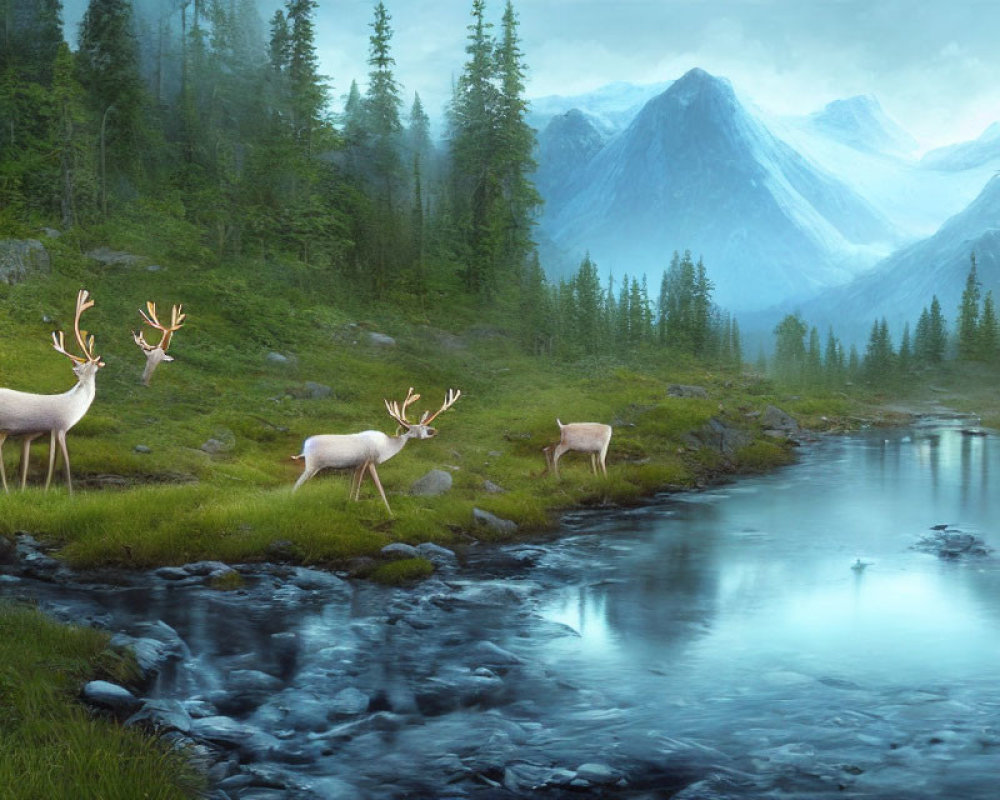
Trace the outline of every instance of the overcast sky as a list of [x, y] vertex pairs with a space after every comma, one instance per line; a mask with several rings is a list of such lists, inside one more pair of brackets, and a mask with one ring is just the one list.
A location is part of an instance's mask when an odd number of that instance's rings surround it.
[[[528, 97], [586, 92], [611, 82], [654, 83], [672, 79], [695, 66], [730, 79], [738, 92], [769, 112], [808, 113], [832, 100], [857, 94], [875, 94], [886, 111], [927, 147], [975, 137], [1000, 117], [1000, 4], [994, 0], [584, 0], [514, 0], [527, 70]], [[430, 115], [437, 117], [450, 92], [451, 80], [461, 71], [472, 0], [384, 0], [392, 17], [394, 58], [408, 108], [414, 91], [419, 92]], [[364, 87], [368, 70], [367, 55], [374, 0], [320, 0], [316, 20], [316, 41], [322, 71], [329, 76], [336, 106], [354, 78]], [[87, 0], [65, 0], [69, 41], [76, 46], [76, 25]], [[487, 14], [498, 30], [505, 0], [487, 0]], [[283, 0], [257, 0], [265, 23]]]

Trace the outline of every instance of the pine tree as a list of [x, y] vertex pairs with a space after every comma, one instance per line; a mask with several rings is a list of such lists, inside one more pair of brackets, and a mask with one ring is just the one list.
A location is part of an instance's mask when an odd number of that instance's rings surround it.
[[468, 59], [456, 84], [449, 110], [452, 207], [457, 217], [456, 221], [460, 239], [456, 243], [457, 255], [464, 264], [462, 278], [467, 291], [475, 296], [488, 297], [496, 291], [495, 272], [497, 241], [493, 225], [495, 221], [494, 209], [500, 190], [493, 159], [496, 151], [495, 137], [498, 95], [494, 80], [494, 43], [490, 34], [491, 24], [485, 21], [485, 0], [473, 0], [466, 51]]
[[136, 177], [141, 168], [145, 103], [145, 93], [139, 73], [138, 46], [134, 28], [131, 5], [127, 0], [91, 0], [80, 25], [80, 39], [77, 59], [80, 81], [87, 92], [92, 112], [98, 120], [100, 195], [102, 213], [107, 213], [110, 178], [130, 179]]
[[368, 88], [364, 102], [365, 126], [370, 142], [370, 156], [376, 189], [387, 211], [391, 213], [401, 179], [401, 144], [402, 125], [399, 113], [402, 102], [399, 94], [399, 86], [393, 75], [392, 68], [395, 62], [390, 53], [392, 35], [391, 18], [383, 4], [380, 0], [375, 7], [368, 61], [370, 67]]
[[942, 313], [940, 303], [936, 295], [933, 295], [930, 307], [928, 325], [928, 359], [931, 364], [940, 364], [944, 359], [948, 338], [946, 321]]
[[907, 380], [911, 377], [913, 368], [913, 352], [911, 344], [910, 328], [909, 323], [905, 323], [898, 353], [896, 359], [896, 369], [899, 376], [903, 381]]
[[787, 315], [774, 330], [776, 341], [773, 369], [778, 377], [784, 381], [794, 383], [802, 379], [806, 358], [805, 337], [808, 329], [805, 323], [796, 315]]
[[535, 136], [526, 119], [527, 104], [523, 96], [525, 69], [517, 32], [518, 22], [513, 3], [507, 0], [501, 24], [501, 38], [495, 53], [499, 85], [497, 116], [497, 151], [496, 167], [501, 197], [498, 210], [501, 238], [498, 269], [517, 275], [533, 248], [532, 233], [536, 212], [542, 200], [529, 176], [537, 169], [534, 158]]
[[598, 354], [604, 345], [602, 333], [602, 302], [603, 294], [596, 265], [587, 254], [582, 261], [574, 280], [576, 307], [578, 313], [577, 328], [580, 345], [584, 353], [591, 355]]
[[55, 103], [55, 151], [58, 155], [60, 171], [60, 214], [62, 227], [69, 228], [82, 219], [88, 218], [96, 209], [96, 175], [93, 157], [93, 137], [88, 128], [84, 91], [76, 79], [74, 60], [67, 44], [63, 43], [58, 52], [53, 68], [53, 96]]
[[971, 266], [968, 274], [959, 309], [958, 332], [958, 354], [960, 359], [973, 359], [978, 356], [979, 348], [979, 307], [981, 292], [977, 274], [975, 252], [971, 253]]
[[822, 376], [822, 357], [819, 334], [817, 329], [814, 325], [809, 332], [809, 341], [806, 354], [805, 367], [805, 374], [807, 382], [813, 385], [820, 384]]
[[996, 361], [1000, 350], [1000, 333], [995, 305], [993, 298], [992, 291], [987, 291], [984, 300], [979, 326], [978, 357], [984, 361], [992, 363]]
[[0, 74], [12, 69], [20, 81], [37, 83], [46, 86], [51, 84], [54, 66], [59, 48], [63, 44], [62, 23], [62, 0], [5, 0], [3, 7], [3, 27], [0, 51]]

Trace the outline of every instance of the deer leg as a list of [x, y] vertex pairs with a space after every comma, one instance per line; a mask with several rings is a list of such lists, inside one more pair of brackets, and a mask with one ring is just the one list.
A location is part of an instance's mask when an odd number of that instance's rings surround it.
[[[53, 476], [56, 458], [56, 446], [57, 436], [54, 430], [50, 434], [49, 464], [46, 480], [44, 487], [47, 492]], [[27, 470], [25, 465], [22, 478], [26, 478], [26, 474]]]
[[42, 434], [29, 434], [24, 437], [22, 441], [22, 447], [19, 471], [20, 483], [21, 490], [26, 489], [26, 483], [29, 466], [30, 446], [33, 441]]
[[6, 432], [0, 432], [0, 482], [1, 480], [4, 493], [9, 493], [9, 491], [5, 473], [5, 469], [2, 454], [3, 445], [8, 435]]
[[368, 462], [368, 468], [390, 516], [392, 516], [392, 513], [382, 486], [376, 471], [374, 463]]
[[[64, 463], [66, 474], [68, 492], [71, 496], [73, 493], [71, 478], [70, 465], [66, 441], [66, 431], [56, 431], [53, 435], [58, 440]], [[50, 463], [55, 463], [53, 459]], [[46, 488], [49, 488], [47, 483]]]
[[316, 468], [311, 468], [307, 466], [294, 485], [292, 489], [293, 492], [297, 490], [300, 486], [318, 471]]
[[360, 488], [366, 468], [370, 462], [365, 462], [358, 466], [352, 474], [350, 490], [350, 499], [353, 501], [358, 501], [360, 496]]

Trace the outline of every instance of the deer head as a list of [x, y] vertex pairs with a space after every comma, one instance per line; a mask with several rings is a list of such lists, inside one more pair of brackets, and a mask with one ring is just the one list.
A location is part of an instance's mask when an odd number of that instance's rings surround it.
[[412, 422], [406, 419], [407, 408], [419, 399], [421, 395], [412, 393], [414, 388], [410, 387], [406, 397], [402, 402], [384, 400], [388, 414], [404, 431], [404, 435], [410, 438], [427, 439], [437, 435], [437, 430], [430, 426], [430, 422], [453, 405], [461, 395], [461, 390], [448, 389], [443, 405], [435, 412], [425, 411], [418, 422]]
[[74, 331], [77, 342], [84, 356], [78, 356], [66, 350], [64, 332], [60, 331], [52, 333], [53, 345], [55, 350], [71, 359], [74, 363], [73, 371], [81, 381], [85, 378], [96, 374], [97, 370], [105, 365], [100, 356], [94, 355], [94, 337], [79, 327], [82, 313], [94, 305], [94, 301], [86, 290], [81, 289], [78, 294], [75, 313], [74, 326]]
[[172, 357], [166, 354], [173, 334], [181, 327], [186, 316], [182, 311], [182, 305], [173, 305], [170, 325], [164, 325], [159, 322], [156, 312], [155, 302], [147, 301], [147, 311], [140, 310], [139, 312], [145, 323], [154, 329], [161, 331], [160, 341], [154, 345], [149, 343], [142, 332], [132, 331], [134, 341], [146, 355], [147, 362], [142, 379], [144, 385], [148, 385], [153, 372], [161, 361], [173, 361]]

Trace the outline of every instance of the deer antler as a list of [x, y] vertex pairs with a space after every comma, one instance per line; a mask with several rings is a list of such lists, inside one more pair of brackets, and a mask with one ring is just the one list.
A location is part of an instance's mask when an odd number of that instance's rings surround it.
[[461, 390], [449, 389], [446, 394], [445, 402], [437, 412], [429, 415], [429, 412], [425, 412], [421, 417], [420, 424], [427, 425], [443, 412], [450, 408], [457, 400], [461, 395]]
[[54, 349], [70, 358], [76, 363], [81, 364], [89, 361], [99, 363], [100, 357], [94, 355], [94, 339], [93, 335], [88, 336], [87, 331], [80, 328], [80, 322], [83, 312], [94, 306], [95, 302], [89, 295], [87, 290], [81, 289], [78, 294], [75, 313], [74, 326], [75, 337], [84, 355], [83, 357], [77, 356], [67, 351], [65, 347], [64, 333], [60, 331], [52, 333]]
[[410, 387], [406, 397], [401, 404], [397, 401], [390, 401], [386, 399], [384, 401], [388, 414], [398, 423], [408, 429], [414, 424], [406, 420], [406, 409], [420, 398], [420, 394], [414, 394], [412, 386]]
[[161, 340], [157, 345], [153, 346], [146, 342], [142, 333], [133, 333], [133, 337], [136, 342], [143, 350], [148, 351], [158, 347], [165, 352], [169, 346], [172, 334], [181, 327], [186, 316], [182, 311], [183, 305], [172, 305], [171, 324], [167, 326], [160, 323], [157, 317], [155, 303], [147, 301], [147, 311], [139, 310], [140, 315], [149, 326], [162, 332]]

